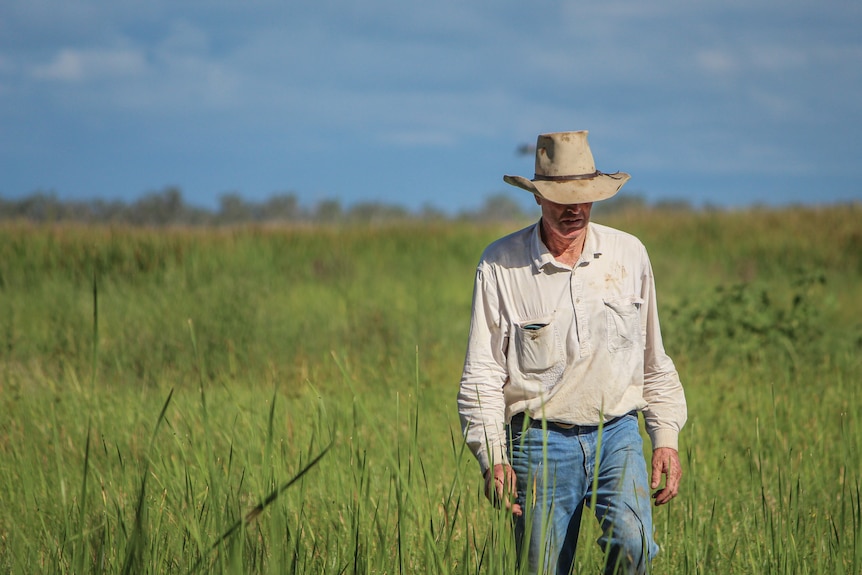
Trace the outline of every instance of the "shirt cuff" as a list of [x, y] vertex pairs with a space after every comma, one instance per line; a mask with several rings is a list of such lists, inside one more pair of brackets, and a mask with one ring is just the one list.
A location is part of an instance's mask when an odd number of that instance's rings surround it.
[[490, 452], [487, 450], [483, 450], [476, 455], [483, 477], [486, 475], [488, 470], [494, 465], [498, 464], [509, 465], [505, 447], [501, 446], [491, 446]]
[[678, 440], [679, 432], [673, 429], [664, 428], [653, 430], [648, 432], [652, 445], [652, 449], [655, 450], [661, 448], [671, 448], [678, 451]]

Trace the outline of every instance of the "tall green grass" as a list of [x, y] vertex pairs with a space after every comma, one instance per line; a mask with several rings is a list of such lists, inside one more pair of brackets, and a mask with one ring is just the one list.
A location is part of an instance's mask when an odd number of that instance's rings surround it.
[[[465, 342], [475, 264], [483, 247], [509, 229], [436, 223], [427, 227], [192, 230], [126, 230], [107, 228], [4, 226], [0, 235], [0, 571], [12, 573], [514, 573], [516, 562], [509, 518], [485, 502], [477, 466], [461, 441], [454, 401]], [[862, 339], [862, 237], [859, 206], [834, 208], [690, 214], [650, 212], [617, 215], [608, 223], [637, 233], [651, 252], [658, 282], [666, 344], [686, 385], [690, 416], [680, 444], [685, 473], [680, 497], [655, 513], [661, 551], [656, 573], [862, 573], [862, 432], [858, 413]], [[601, 563], [596, 526], [585, 520], [577, 561], [578, 572], [595, 572]]]

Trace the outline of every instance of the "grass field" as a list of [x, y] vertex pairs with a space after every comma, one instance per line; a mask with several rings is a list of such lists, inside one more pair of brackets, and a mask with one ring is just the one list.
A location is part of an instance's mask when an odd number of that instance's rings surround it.
[[[513, 573], [515, 560], [509, 519], [484, 501], [478, 467], [462, 446], [455, 402], [467, 332], [474, 267], [484, 246], [516, 226], [437, 223], [425, 226], [195, 229], [160, 230], [2, 225], [0, 234], [0, 573]], [[820, 208], [695, 213], [647, 210], [594, 219], [636, 233], [649, 248], [657, 279], [665, 343], [684, 380], [690, 415], [680, 441], [685, 475], [679, 498], [655, 513], [660, 554], [654, 564], [655, 573], [862, 574], [862, 427], [859, 389], [862, 366], [862, 205]], [[577, 572], [594, 573], [602, 559], [593, 522], [584, 521]]]

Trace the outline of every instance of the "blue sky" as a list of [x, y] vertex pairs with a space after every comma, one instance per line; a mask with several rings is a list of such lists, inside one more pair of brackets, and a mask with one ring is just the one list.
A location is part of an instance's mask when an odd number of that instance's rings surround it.
[[178, 185], [188, 202], [214, 208], [220, 195], [233, 191], [254, 202], [288, 191], [310, 205], [323, 199], [387, 202], [415, 209], [428, 205], [453, 212], [480, 206], [488, 195], [504, 192], [529, 206], [529, 194], [502, 182], [503, 173], [532, 176], [533, 158], [515, 152], [542, 132], [587, 129], [598, 169], [632, 173], [624, 192], [638, 193], [650, 201], [684, 199], [695, 205], [742, 206], [862, 201], [862, 3], [857, 0], [678, 0], [581, 2], [348, 0], [129, 0], [10, 0], [0, 11], [0, 197], [15, 197], [50, 190], [63, 199], [135, 199], [146, 193]]

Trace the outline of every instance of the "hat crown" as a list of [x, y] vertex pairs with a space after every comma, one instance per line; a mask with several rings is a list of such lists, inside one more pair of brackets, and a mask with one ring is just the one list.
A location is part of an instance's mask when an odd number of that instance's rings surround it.
[[536, 150], [535, 171], [536, 176], [562, 177], [569, 176], [580, 176], [593, 174], [596, 170], [593, 156], [587, 142], [588, 130], [540, 134], [537, 140]]
[[612, 173], [606, 173], [596, 170], [595, 163], [587, 141], [588, 130], [539, 134], [537, 139], [534, 178], [530, 179], [515, 175], [504, 175], [503, 180], [507, 183], [525, 190], [537, 196], [558, 204], [588, 203], [603, 200], [614, 196], [630, 178], [629, 174], [619, 171]]

